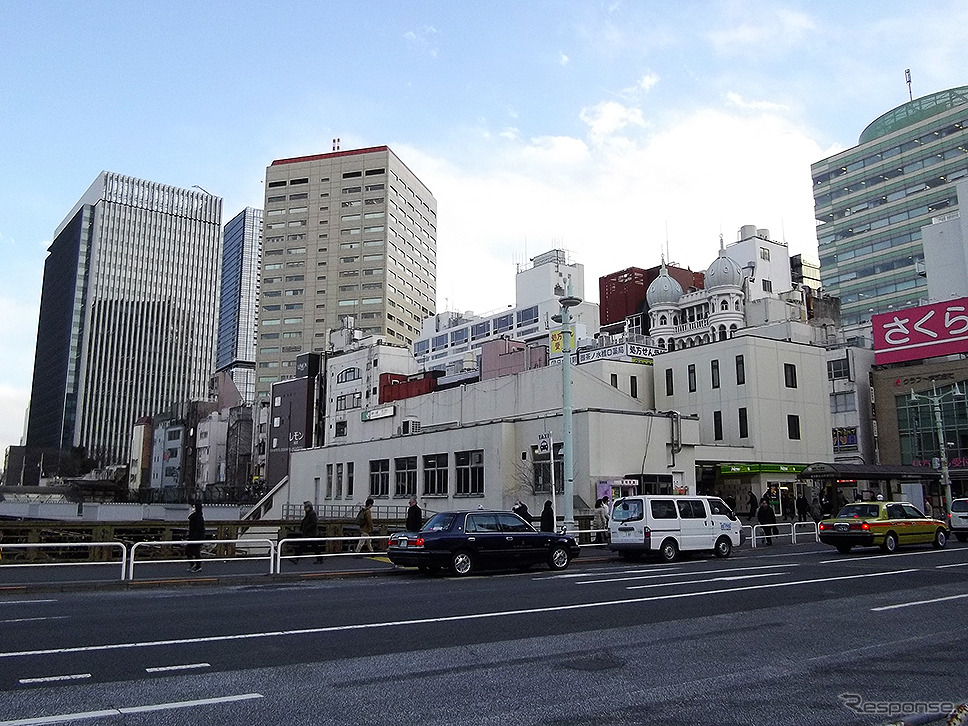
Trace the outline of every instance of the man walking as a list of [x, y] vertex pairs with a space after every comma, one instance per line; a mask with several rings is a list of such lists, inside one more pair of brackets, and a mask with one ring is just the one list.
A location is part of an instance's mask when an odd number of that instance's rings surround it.
[[420, 531], [422, 524], [422, 512], [415, 498], [410, 498], [406, 518], [405, 526], [407, 531], [414, 532]]
[[372, 541], [369, 538], [374, 529], [374, 525], [372, 517], [371, 508], [374, 502], [373, 498], [367, 498], [363, 507], [357, 517], [357, 523], [360, 529], [361, 537], [356, 548], [356, 552], [362, 552], [364, 545], [370, 553], [373, 553]]

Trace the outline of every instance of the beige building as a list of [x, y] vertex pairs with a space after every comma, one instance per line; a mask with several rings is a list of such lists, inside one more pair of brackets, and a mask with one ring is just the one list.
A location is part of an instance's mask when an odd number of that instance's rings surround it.
[[275, 160], [266, 170], [264, 236], [256, 361], [256, 398], [266, 400], [272, 383], [294, 377], [297, 354], [326, 351], [328, 332], [342, 327], [341, 321], [351, 318], [365, 334], [385, 336], [390, 342], [409, 346], [418, 335], [422, 321], [436, 312], [436, 201], [428, 189], [386, 145], [361, 149]]

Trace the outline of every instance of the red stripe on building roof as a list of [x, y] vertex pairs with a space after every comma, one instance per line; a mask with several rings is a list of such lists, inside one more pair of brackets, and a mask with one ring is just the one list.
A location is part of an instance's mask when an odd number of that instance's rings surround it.
[[280, 159], [272, 161], [271, 166], [325, 159], [358, 155], [375, 152], [382, 152], [390, 150], [387, 145], [352, 150], [342, 151], [337, 151], [329, 153]]

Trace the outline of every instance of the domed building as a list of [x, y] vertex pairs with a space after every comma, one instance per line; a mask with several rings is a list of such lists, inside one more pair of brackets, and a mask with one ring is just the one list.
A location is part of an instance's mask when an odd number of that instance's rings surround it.
[[740, 264], [726, 254], [724, 243], [721, 236], [719, 255], [705, 271], [705, 289], [684, 293], [679, 283], [669, 276], [663, 259], [659, 275], [649, 286], [646, 296], [649, 311], [650, 335], [658, 347], [673, 350], [727, 339], [738, 329], [745, 325], [745, 296], [744, 285], [746, 277]]

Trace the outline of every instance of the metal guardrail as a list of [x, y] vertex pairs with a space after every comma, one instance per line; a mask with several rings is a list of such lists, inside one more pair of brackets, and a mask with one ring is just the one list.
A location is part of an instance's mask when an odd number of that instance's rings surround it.
[[[814, 541], [819, 543], [819, 534], [817, 522], [809, 521], [802, 522], [778, 522], [771, 524], [759, 524], [751, 525], [751, 534], [750, 541], [753, 548], [762, 545], [757, 544], [758, 540], [765, 540], [775, 538], [790, 538], [791, 545], [797, 543], [798, 528], [807, 530], [801, 535], [812, 535]], [[773, 531], [781, 529], [789, 528], [788, 532]]]
[[91, 549], [96, 548], [119, 549], [121, 554], [120, 564], [122, 581], [125, 577], [128, 560], [128, 549], [122, 542], [60, 542], [58, 543], [17, 543], [0, 545], [0, 566], [7, 567], [57, 567], [80, 566], [117, 566], [118, 563], [111, 560], [91, 560], [84, 562], [73, 561], [69, 562], [58, 562], [31, 560], [22, 562], [2, 563], [2, 557], [4, 550], [36, 550], [72, 548], [84, 548]]
[[[325, 558], [354, 557], [361, 555], [371, 555], [378, 554], [383, 550], [350, 550], [342, 548], [344, 543], [354, 543], [369, 542], [372, 547], [373, 542], [388, 541], [391, 535], [380, 535], [358, 536], [311, 537], [287, 538], [279, 541], [276, 551], [275, 574], [282, 574], [282, 560], [297, 561], [308, 558], [315, 558], [319, 560]], [[289, 554], [283, 554], [288, 545], [294, 545], [293, 550], [313, 549], [314, 551], [308, 554], [296, 552]], [[329, 547], [327, 551], [320, 551], [321, 547], [313, 545], [327, 544], [340, 543], [338, 548]]]
[[[245, 555], [244, 557], [228, 556], [206, 558], [206, 562], [249, 560], [249, 561], [268, 560], [269, 564], [269, 574], [274, 574], [275, 552], [276, 548], [271, 539], [232, 539], [230, 540], [188, 540], [136, 542], [131, 546], [127, 579], [133, 582], [136, 559], [136, 553], [139, 547], [153, 547], [199, 545], [266, 545], [268, 549], [268, 555]], [[175, 559], [152, 559], [146, 561], [154, 564], [177, 563], [186, 563], [186, 557]]]

